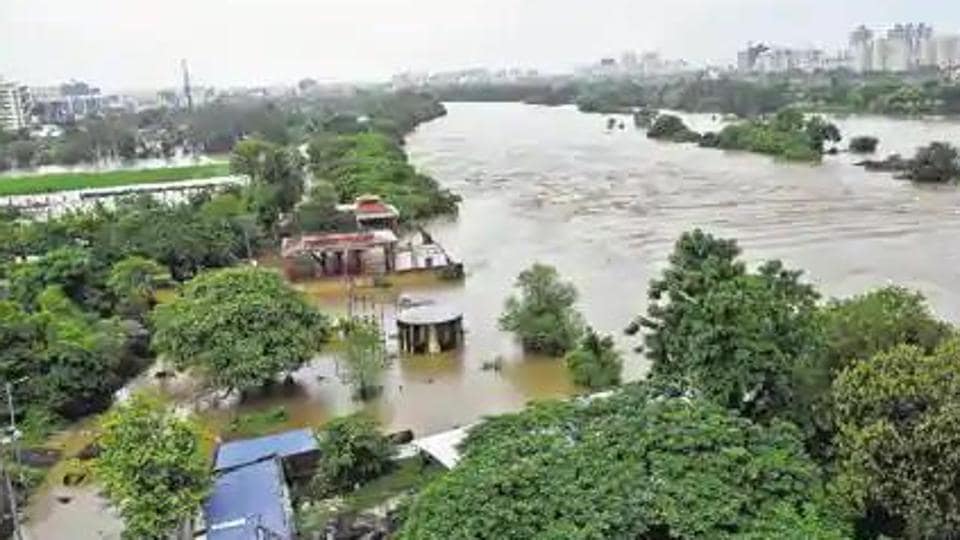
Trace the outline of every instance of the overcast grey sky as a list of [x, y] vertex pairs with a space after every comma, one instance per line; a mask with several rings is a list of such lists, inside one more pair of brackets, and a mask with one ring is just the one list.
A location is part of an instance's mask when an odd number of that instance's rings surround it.
[[862, 22], [879, 28], [895, 22], [926, 21], [942, 31], [960, 32], [960, 0], [348, 0], [0, 0], [0, 75], [37, 85], [77, 78], [108, 88], [149, 88], [176, 84], [179, 58], [187, 57], [198, 84], [224, 85], [293, 82], [307, 76], [323, 80], [378, 80], [402, 70], [442, 70], [463, 67], [535, 67], [556, 72], [627, 49], [660, 51], [666, 56], [691, 60], [732, 63], [737, 48], [749, 40], [799, 46], [812, 44], [832, 49], [842, 46], [851, 27]]

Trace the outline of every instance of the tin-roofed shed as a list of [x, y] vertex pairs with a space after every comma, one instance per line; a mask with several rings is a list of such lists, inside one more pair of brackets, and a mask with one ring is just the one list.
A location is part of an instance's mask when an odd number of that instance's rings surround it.
[[273, 456], [278, 457], [284, 466], [288, 477], [293, 480], [311, 476], [319, 458], [319, 449], [317, 441], [312, 431], [308, 429], [300, 429], [257, 438], [232, 441], [220, 445], [217, 450], [214, 470], [220, 471]]
[[212, 492], [204, 506], [207, 540], [291, 540], [295, 534], [292, 505], [279, 458], [266, 458], [259, 461], [239, 465], [234, 468], [222, 470], [217, 474]]

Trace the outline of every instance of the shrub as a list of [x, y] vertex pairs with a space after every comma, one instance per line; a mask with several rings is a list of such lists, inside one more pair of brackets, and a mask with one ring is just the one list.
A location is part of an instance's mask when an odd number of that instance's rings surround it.
[[576, 348], [567, 355], [566, 361], [575, 383], [590, 389], [600, 389], [618, 385], [620, 381], [622, 366], [622, 361], [620, 355], [615, 349], [613, 339], [609, 336], [600, 336], [592, 328], [588, 328], [584, 336]]
[[879, 139], [871, 136], [858, 136], [851, 139], [849, 146], [849, 151], [856, 153], [872, 153], [876, 151], [879, 143]]

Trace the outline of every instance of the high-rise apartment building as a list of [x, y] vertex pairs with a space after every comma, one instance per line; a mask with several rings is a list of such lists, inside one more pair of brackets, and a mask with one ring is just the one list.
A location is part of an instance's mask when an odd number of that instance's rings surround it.
[[13, 81], [6, 81], [0, 78], [0, 128], [9, 131], [16, 131], [27, 127], [29, 118], [29, 93], [26, 88], [21, 86]]

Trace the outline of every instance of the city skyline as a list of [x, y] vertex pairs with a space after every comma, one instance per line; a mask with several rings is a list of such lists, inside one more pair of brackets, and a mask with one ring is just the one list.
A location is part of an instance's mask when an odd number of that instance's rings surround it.
[[668, 5], [623, 0], [573, 1], [562, 4], [540, 0], [524, 2], [465, 0], [453, 3], [430, 0], [343, 0], [209, 1], [170, 0], [161, 11], [141, 0], [120, 3], [109, 0], [90, 0], [80, 3], [61, 0], [7, 0], [0, 8], [0, 75], [32, 85], [49, 85], [72, 79], [86, 80], [109, 91], [176, 86], [180, 78], [179, 59], [188, 57], [196, 84], [220, 86], [286, 84], [308, 76], [323, 81], [381, 81], [403, 71], [441, 71], [472, 67], [529, 67], [552, 73], [569, 72], [579, 66], [626, 51], [660, 51], [665, 57], [685, 59], [696, 65], [735, 65], [737, 51], [748, 41], [832, 51], [848, 45], [849, 32], [861, 24], [880, 30], [897, 23], [926, 22], [937, 31], [960, 32], [960, 4], [939, 0], [912, 3], [856, 0], [840, 6], [821, 1], [784, 0], [773, 6], [759, 0], [679, 0]]

